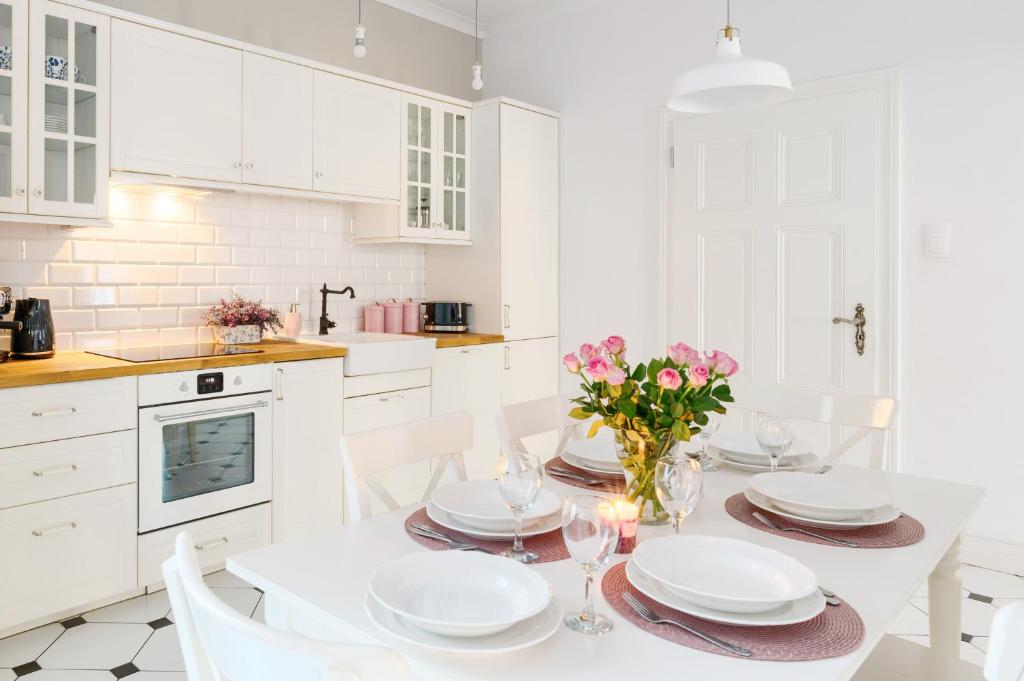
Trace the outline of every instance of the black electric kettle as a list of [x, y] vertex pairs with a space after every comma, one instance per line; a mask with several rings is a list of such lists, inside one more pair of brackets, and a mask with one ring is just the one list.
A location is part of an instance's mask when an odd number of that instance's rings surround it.
[[54, 326], [48, 299], [24, 298], [15, 301], [14, 323], [17, 327], [13, 330], [11, 338], [11, 350], [16, 357], [37, 359], [53, 357], [54, 353]]

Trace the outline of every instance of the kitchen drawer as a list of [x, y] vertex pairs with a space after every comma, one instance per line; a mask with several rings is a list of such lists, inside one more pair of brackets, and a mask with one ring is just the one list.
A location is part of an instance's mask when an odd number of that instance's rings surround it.
[[[176, 402], [219, 397], [220, 393], [198, 394], [196, 370], [146, 375], [138, 377], [138, 405], [149, 406], [171, 401]], [[233, 390], [233, 395], [272, 390], [273, 378], [272, 364], [262, 364], [215, 368], [201, 373], [223, 373], [224, 388]], [[170, 393], [176, 396], [172, 401], [166, 398]]]
[[428, 367], [421, 369], [346, 377], [344, 386], [346, 398], [350, 398], [374, 394], [408, 389], [429, 386], [431, 382], [431, 371]]
[[223, 568], [227, 556], [271, 544], [271, 503], [266, 503], [149, 533], [138, 536], [138, 585], [142, 587], [163, 588], [162, 563], [173, 554], [176, 537], [181, 531], [190, 533], [196, 546], [199, 563], [204, 572], [211, 572]]
[[0, 449], [0, 508], [7, 508], [137, 482], [137, 430], [126, 430], [117, 432], [58, 441]]
[[136, 485], [125, 485], [108, 489], [18, 507], [0, 511], [0, 544], [3, 548], [3, 557], [0, 561], [0, 630], [98, 601], [136, 588]]
[[4, 389], [0, 391], [0, 448], [131, 429], [137, 424], [136, 377], [119, 378]]
[[385, 427], [429, 417], [430, 411], [430, 387], [417, 388], [344, 399], [344, 414], [343, 421], [345, 433], [353, 433]]

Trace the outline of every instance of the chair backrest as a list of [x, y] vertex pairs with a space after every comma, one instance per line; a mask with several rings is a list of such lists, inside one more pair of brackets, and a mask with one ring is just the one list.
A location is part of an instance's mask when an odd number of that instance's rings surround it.
[[864, 439], [871, 437], [871, 452], [870, 467], [882, 468], [885, 450], [886, 432], [892, 428], [897, 410], [897, 404], [895, 398], [812, 391], [765, 384], [736, 384], [733, 389], [738, 405], [758, 412], [769, 413], [806, 421], [852, 427], [857, 429], [823, 458], [822, 463], [834, 462]]
[[176, 537], [175, 554], [163, 563], [162, 570], [170, 599], [189, 681], [281, 681], [340, 681], [344, 679], [363, 681], [387, 681], [407, 679], [410, 674], [402, 656], [385, 648], [373, 646], [350, 646], [319, 641], [274, 629], [241, 615], [218, 599], [203, 581], [191, 536], [183, 531]]
[[984, 669], [984, 678], [988, 681], [1024, 681], [1024, 648], [1021, 644], [1024, 640], [1024, 602], [1019, 602], [1001, 608], [995, 616], [991, 629]]
[[503, 451], [530, 453], [523, 440], [532, 436], [555, 432], [559, 434], [559, 440], [556, 455], [561, 455], [568, 441], [581, 421], [568, 415], [573, 406], [568, 395], [558, 395], [500, 407], [497, 417], [500, 443]]
[[396, 510], [401, 506], [376, 477], [381, 473], [416, 462], [438, 459], [421, 500], [427, 502], [449, 466], [453, 466], [460, 481], [468, 478], [462, 452], [472, 449], [474, 441], [474, 427], [472, 415], [466, 411], [448, 414], [383, 428], [346, 435], [341, 438], [341, 448], [345, 477], [345, 491], [348, 520], [358, 520], [372, 515], [371, 495], [375, 496], [390, 510]]

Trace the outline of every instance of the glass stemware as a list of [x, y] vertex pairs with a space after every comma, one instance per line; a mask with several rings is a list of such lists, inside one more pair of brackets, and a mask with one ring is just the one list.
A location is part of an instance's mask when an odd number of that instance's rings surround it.
[[779, 461], [789, 448], [794, 440], [794, 433], [790, 418], [768, 414], [759, 414], [755, 426], [755, 435], [761, 449], [768, 453], [771, 466], [771, 472], [777, 472]]
[[522, 563], [530, 563], [538, 558], [537, 553], [525, 550], [522, 539], [522, 520], [525, 513], [532, 505], [539, 493], [543, 480], [543, 466], [538, 457], [526, 453], [515, 452], [500, 454], [497, 481], [500, 494], [512, 512], [514, 519], [515, 536], [512, 548], [503, 551], [502, 555]]
[[595, 575], [607, 564], [617, 545], [619, 532], [619, 518], [614, 502], [603, 497], [592, 495], [575, 495], [566, 499], [563, 505], [562, 520], [562, 530], [565, 543], [572, 559], [583, 569], [585, 577], [585, 602], [583, 611], [566, 615], [565, 622], [570, 629], [584, 634], [602, 634], [612, 630], [613, 623], [608, 617], [595, 612], [593, 600], [593, 584]]
[[699, 460], [684, 454], [663, 457], [658, 460], [655, 467], [655, 492], [662, 505], [670, 515], [675, 532], [679, 534], [683, 520], [696, 508], [703, 495], [703, 472]]
[[701, 445], [701, 468], [706, 472], [713, 472], [718, 470], [718, 466], [713, 459], [708, 456], [708, 449], [709, 441], [718, 430], [721, 424], [721, 420], [718, 414], [709, 411], [706, 415], [708, 420], [706, 424], [701, 426], [698, 435]]

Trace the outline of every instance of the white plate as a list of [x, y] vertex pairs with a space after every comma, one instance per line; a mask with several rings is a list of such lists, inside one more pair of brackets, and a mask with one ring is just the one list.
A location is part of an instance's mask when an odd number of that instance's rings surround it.
[[671, 592], [641, 570], [631, 560], [626, 563], [626, 574], [629, 581], [637, 590], [652, 599], [672, 609], [707, 620], [738, 626], [780, 626], [800, 623], [812, 619], [822, 612], [826, 606], [826, 600], [822, 593], [817, 589], [811, 594], [801, 599], [791, 601], [776, 609], [755, 613], [733, 613], [711, 609], [689, 602]]
[[483, 553], [446, 551], [411, 554], [386, 562], [375, 570], [369, 581], [369, 592], [382, 606], [398, 615], [404, 620], [432, 633], [456, 637], [476, 637], [494, 635], [542, 612], [551, 600], [551, 587], [540, 574], [518, 562]]
[[752, 477], [748, 483], [751, 488], [770, 499], [774, 505], [783, 510], [805, 518], [834, 521], [860, 518], [869, 511], [891, 505], [891, 498], [881, 481], [875, 476], [863, 475], [837, 470], [825, 475], [802, 472], [779, 474], [763, 473]]
[[595, 465], [590, 461], [579, 458], [568, 452], [563, 452], [562, 457], [565, 462], [583, 470], [601, 475], [623, 474], [623, 470], [621, 464], [617, 463], [614, 465]]
[[[450, 483], [435, 490], [431, 496], [432, 503], [465, 525], [481, 530], [496, 532], [514, 532], [514, 522], [512, 514], [500, 493], [497, 482], [493, 480], [473, 480]], [[533, 505], [524, 515], [524, 525], [531, 525], [552, 514], [561, 510], [561, 500], [549, 490], [541, 489]]]
[[[758, 443], [754, 433], [729, 431], [715, 433], [709, 440], [709, 446], [719, 450], [726, 458], [737, 463], [759, 465], [769, 465], [769, 456]], [[807, 441], [795, 440], [785, 455], [781, 457], [780, 462], [813, 453]]]
[[564, 453], [595, 468], [615, 470], [621, 470], [614, 440], [607, 438], [587, 438], [585, 439], [570, 439], [566, 444]]
[[563, 612], [559, 602], [552, 598], [546, 609], [534, 617], [520, 622], [497, 634], [482, 637], [466, 638], [455, 638], [427, 632], [385, 608], [372, 595], [367, 594], [364, 605], [371, 620], [379, 627], [398, 639], [423, 648], [455, 654], [474, 654], [481, 655], [513, 652], [538, 644], [555, 634], [562, 626]]
[[694, 535], [680, 535], [649, 539], [639, 544], [633, 554], [633, 560], [641, 570], [678, 596], [697, 605], [716, 610], [737, 613], [764, 612], [778, 608], [789, 602], [806, 597], [818, 589], [817, 578], [813, 572], [798, 561], [778, 551], [748, 542], [729, 538]]
[[[486, 531], [466, 525], [450, 514], [440, 509], [432, 503], [427, 503], [426, 510], [428, 517], [435, 522], [447, 528], [474, 538], [500, 540], [512, 539], [515, 531]], [[522, 529], [522, 534], [524, 538], [542, 534], [561, 528], [561, 511], [540, 519], [535, 523]]]
[[[810, 471], [818, 469], [820, 460], [818, 456], [812, 453], [787, 458], [780, 461], [778, 471]], [[746, 464], [728, 458], [728, 454], [709, 445], [709, 456], [722, 463], [739, 470], [756, 473], [771, 472], [770, 463], [760, 464]]]
[[889, 523], [899, 518], [901, 514], [900, 509], [890, 505], [869, 511], [862, 516], [851, 520], [831, 521], [812, 519], [789, 513], [781, 509], [772, 503], [770, 499], [752, 489], [748, 488], [743, 493], [750, 503], [762, 509], [784, 518], [790, 519], [803, 525], [826, 529], [844, 528], [853, 529]]

